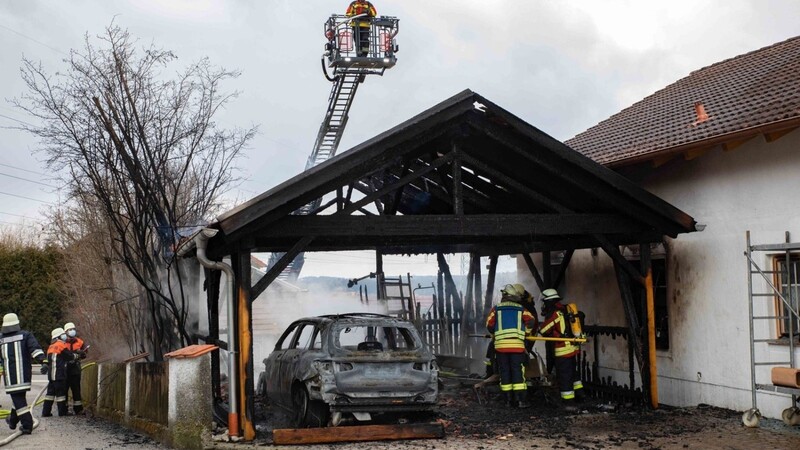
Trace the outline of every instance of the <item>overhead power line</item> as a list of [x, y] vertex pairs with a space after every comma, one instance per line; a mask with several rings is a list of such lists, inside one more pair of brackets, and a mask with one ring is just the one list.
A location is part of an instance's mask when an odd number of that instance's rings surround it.
[[38, 222], [42, 221], [40, 219], [36, 219], [28, 216], [12, 213], [4, 212], [5, 211], [0, 211], [0, 214], [8, 215], [22, 218]]
[[0, 191], [0, 194], [30, 200], [39, 202], [52, 205], [55, 203], [47, 201], [46, 201], [29, 197], [16, 194], [9, 193]]
[[2, 28], [32, 41], [49, 49], [63, 55], [69, 56], [69, 54], [62, 51], [56, 48], [42, 42], [36, 39], [26, 35], [20, 32], [0, 24], [0, 28]]
[[18, 170], [35, 174], [40, 175], [46, 176], [47, 174], [40, 172], [35, 171], [19, 167], [3, 163], [0, 163], [0, 166], [2, 166]]
[[28, 122], [21, 120], [2, 114], [0, 114], [0, 117], [2, 117], [19, 123], [33, 127], [37, 126]]
[[56, 189], [60, 189], [59, 187], [46, 183], [26, 178], [8, 174], [0, 172], [0, 176], [4, 176], [29, 182], [49, 187]]

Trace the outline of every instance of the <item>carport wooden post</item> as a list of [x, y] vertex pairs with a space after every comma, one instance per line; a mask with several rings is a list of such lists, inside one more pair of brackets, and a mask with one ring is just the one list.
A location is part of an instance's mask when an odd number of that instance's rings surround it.
[[640, 255], [641, 269], [644, 276], [644, 285], [646, 301], [647, 327], [647, 336], [648, 348], [647, 352], [648, 360], [648, 374], [650, 401], [652, 408], [658, 408], [659, 404], [658, 395], [658, 386], [655, 331], [654, 289], [653, 285], [651, 252], [649, 242], [642, 242], [640, 245]]
[[254, 409], [253, 359], [252, 332], [251, 267], [251, 255], [248, 249], [240, 249], [230, 257], [234, 264], [233, 269], [236, 276], [235, 285], [237, 302], [236, 306], [237, 316], [236, 320], [237, 348], [236, 347], [238, 366], [237, 374], [229, 374], [229, 377], [236, 376], [239, 382], [238, 388], [239, 422], [245, 440], [252, 440], [256, 437], [253, 423]]
[[382, 254], [380, 250], [376, 250], [375, 254], [376, 256], [376, 297], [378, 301], [384, 299], [383, 268], [383, 261]]

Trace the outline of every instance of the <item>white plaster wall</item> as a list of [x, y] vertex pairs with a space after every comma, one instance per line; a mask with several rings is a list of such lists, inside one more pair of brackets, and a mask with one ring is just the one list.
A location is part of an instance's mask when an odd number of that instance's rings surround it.
[[[746, 230], [750, 230], [754, 245], [784, 242], [784, 232], [789, 230], [795, 243], [800, 240], [800, 131], [795, 131], [772, 143], [766, 143], [763, 137], [757, 137], [728, 153], [718, 148], [692, 161], [676, 160], [656, 169], [648, 167], [622, 173], [706, 225], [706, 231], [684, 235], [668, 242], [668, 284], [670, 351], [658, 351], [659, 391], [661, 403], [682, 406], [704, 403], [742, 411], [751, 407], [747, 274], [747, 264], [744, 255]], [[587, 250], [575, 253], [566, 277], [567, 291], [587, 313], [587, 323], [624, 326], [624, 317], [610, 258], [601, 251], [595, 257]], [[781, 410], [792, 405], [789, 397], [758, 393], [760, 411], [769, 417], [780, 417]], [[601, 347], [602, 363], [625, 368], [627, 357], [622, 342]], [[788, 360], [788, 347], [770, 344], [756, 344], [757, 360]], [[756, 329], [756, 337], [775, 337], [773, 321], [761, 321]], [[772, 300], [764, 299], [755, 315], [773, 314]], [[761, 252], [756, 260], [761, 267], [771, 270], [771, 258]], [[757, 382], [769, 384], [769, 368], [757, 371]], [[753, 291], [767, 292], [766, 283], [756, 283]], [[628, 375], [620, 371], [614, 377], [624, 382]]]

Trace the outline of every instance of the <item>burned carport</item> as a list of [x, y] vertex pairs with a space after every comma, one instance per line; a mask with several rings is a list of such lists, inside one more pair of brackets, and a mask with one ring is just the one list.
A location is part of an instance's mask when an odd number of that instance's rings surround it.
[[[652, 305], [653, 290], [649, 253], [650, 243], [661, 242], [664, 237], [695, 231], [694, 219], [610, 170], [599, 165], [468, 89], [391, 129], [283, 183], [222, 216], [208, 228], [219, 230], [215, 236], [205, 235], [208, 259], [217, 260], [230, 256], [234, 305], [233, 343], [220, 341], [218, 319], [219, 271], [206, 271], [210, 330], [208, 341], [228, 348], [235, 363], [235, 401], [242, 406], [229, 416], [232, 434], [254, 439], [254, 377], [251, 312], [252, 303], [299, 253], [348, 250], [375, 250], [377, 273], [381, 272], [381, 255], [465, 253], [472, 255], [472, 279], [479, 277], [478, 256], [490, 257], [490, 282], [498, 255], [522, 254], [540, 290], [559, 285], [574, 249], [602, 248], [614, 261], [630, 342], [642, 376], [644, 394], [655, 407], [658, 403], [657, 390], [646, 381], [656, 378]], [[259, 281], [251, 279], [250, 258], [253, 252], [279, 252], [284, 254]], [[647, 324], [639, 324], [633, 305], [632, 289], [642, 289], [647, 300]], [[641, 267], [634, 266], [621, 255], [619, 245], [640, 245]], [[558, 272], [551, 273], [549, 259], [552, 251], [564, 251]], [[326, 199], [307, 216], [292, 213], [318, 198]], [[530, 253], [541, 253], [543, 271], [536, 268]], [[219, 392], [219, 359], [215, 360], [214, 390]], [[492, 287], [488, 287], [485, 303], [490, 306]]]

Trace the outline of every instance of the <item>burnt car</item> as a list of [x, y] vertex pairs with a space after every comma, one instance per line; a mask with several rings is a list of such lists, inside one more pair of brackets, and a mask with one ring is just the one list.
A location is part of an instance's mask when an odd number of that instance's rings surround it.
[[277, 341], [274, 351], [264, 361], [265, 369], [260, 378], [258, 390], [273, 403], [290, 411], [294, 425], [298, 427], [315, 427], [340, 424], [343, 419], [371, 420], [372, 414], [429, 410], [436, 404], [438, 393], [438, 368], [433, 355], [424, 343], [412, 323], [395, 317], [368, 313], [352, 313], [304, 318], [292, 323]]

